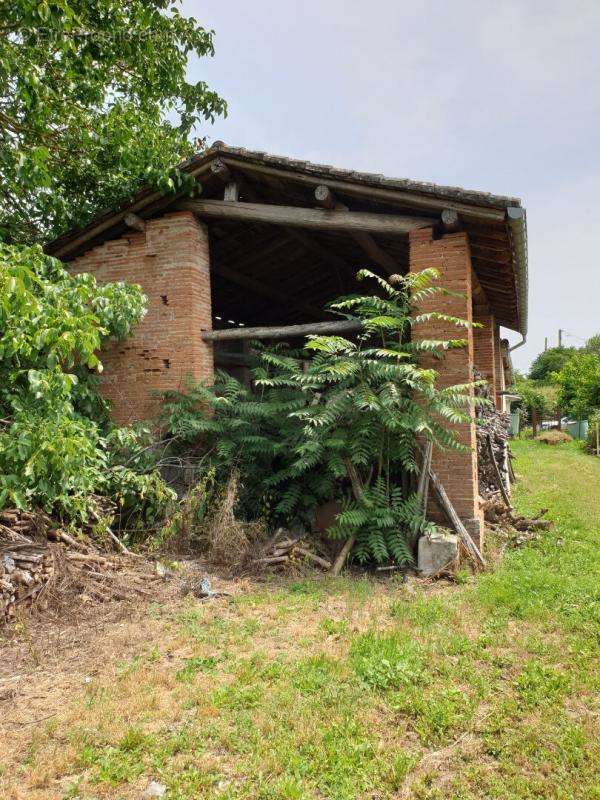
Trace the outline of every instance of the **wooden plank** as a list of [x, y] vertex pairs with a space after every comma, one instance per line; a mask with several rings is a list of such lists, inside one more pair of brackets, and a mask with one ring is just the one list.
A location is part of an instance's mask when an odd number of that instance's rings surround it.
[[362, 322], [353, 320], [322, 322], [275, 327], [244, 327], [232, 329], [201, 331], [201, 338], [205, 341], [217, 341], [241, 339], [261, 339], [294, 338], [311, 334], [320, 335], [353, 333], [363, 329]]
[[435, 220], [428, 218], [376, 213], [331, 211], [288, 206], [208, 200], [186, 200], [177, 204], [177, 209], [190, 211], [203, 218], [227, 219], [242, 222], [253, 222], [318, 230], [341, 231], [363, 231], [391, 235], [403, 235], [413, 230], [435, 225]]
[[490, 458], [499, 487], [501, 493], [506, 506], [510, 509], [511, 507], [510, 501], [499, 466], [496, 459], [491, 438], [491, 434], [488, 432], [486, 437], [487, 447]]

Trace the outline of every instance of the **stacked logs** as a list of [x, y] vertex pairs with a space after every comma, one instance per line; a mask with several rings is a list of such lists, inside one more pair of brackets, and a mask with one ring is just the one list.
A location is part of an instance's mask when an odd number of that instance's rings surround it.
[[332, 563], [326, 558], [314, 552], [314, 540], [310, 547], [303, 537], [304, 531], [291, 532], [280, 527], [262, 549], [254, 563], [261, 568], [270, 568], [279, 570], [308, 563], [326, 570], [331, 569]]
[[124, 572], [125, 561], [100, 552], [90, 537], [86, 535], [76, 538], [56, 525], [50, 517], [42, 512], [31, 512], [14, 509], [0, 510], [0, 620], [9, 621], [15, 616], [17, 608], [45, 610], [53, 597], [63, 598], [74, 593], [84, 598], [101, 602], [114, 599], [125, 599], [133, 594], [146, 594], [144, 587], [148, 578], [138, 570]]
[[[475, 394], [486, 399], [491, 402], [476, 409], [477, 424], [476, 429], [477, 442], [478, 470], [480, 494], [485, 498], [496, 492], [503, 491], [508, 491], [509, 483], [507, 471], [509, 458], [508, 441], [510, 419], [509, 415], [498, 410], [493, 403], [494, 399], [488, 384], [476, 387]], [[476, 375], [475, 380], [481, 380], [481, 376]]]
[[541, 532], [550, 530], [554, 524], [551, 520], [543, 519], [549, 509], [543, 508], [532, 517], [527, 517], [520, 515], [515, 515], [512, 508], [506, 504], [499, 493], [489, 497], [483, 504], [483, 509], [486, 522], [488, 526], [506, 535], [511, 546], [520, 546], [531, 540], [538, 538]]
[[54, 574], [54, 560], [51, 553], [36, 545], [21, 544], [5, 549], [0, 556], [0, 618], [10, 619], [14, 616], [17, 603], [24, 603], [31, 605], [39, 599], [41, 609], [45, 607], [45, 600], [40, 597], [45, 587], [51, 580]]

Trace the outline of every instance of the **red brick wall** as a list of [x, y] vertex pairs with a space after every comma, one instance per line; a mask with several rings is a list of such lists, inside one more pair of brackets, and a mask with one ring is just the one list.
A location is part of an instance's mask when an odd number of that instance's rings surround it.
[[155, 417], [160, 407], [160, 399], [154, 393], [181, 388], [185, 374], [189, 373], [196, 379], [212, 380], [213, 372], [212, 346], [200, 340], [200, 330], [212, 328], [210, 281], [209, 239], [207, 230], [190, 212], [178, 212], [149, 221], [144, 232], [132, 232], [95, 248], [74, 260], [69, 266], [75, 272], [92, 272], [99, 282], [122, 281], [140, 284], [148, 299], [147, 315], [136, 328], [132, 337], [122, 342], [110, 342], [101, 354], [104, 370], [101, 380], [102, 393], [113, 403], [113, 416], [119, 424]]
[[483, 327], [473, 329], [474, 347], [474, 364], [489, 383], [493, 398], [495, 399], [497, 390], [496, 331], [497, 327], [494, 316], [487, 310], [474, 307], [473, 316], [473, 321], [482, 325]]
[[505, 390], [506, 386], [500, 339], [500, 327], [496, 323], [494, 333], [495, 360], [496, 367], [495, 371], [496, 375], [496, 407], [501, 410], [503, 407], [503, 396], [501, 393]]
[[[440, 274], [440, 284], [453, 291], [463, 293], [464, 297], [435, 295], [424, 300], [419, 307], [422, 312], [437, 311], [472, 321], [472, 268], [467, 234], [462, 232], [446, 235], [438, 239], [433, 238], [431, 229], [422, 229], [410, 233], [410, 270], [414, 272], [429, 267], [435, 267]], [[478, 501], [478, 484], [474, 410], [470, 409], [471, 423], [453, 425], [459, 441], [469, 448], [468, 452], [434, 450], [433, 466], [457, 512], [477, 541], [481, 541], [482, 519]], [[441, 362], [425, 357], [425, 363], [439, 372], [438, 386], [442, 387], [472, 381], [474, 344], [472, 328], [465, 330], [443, 321], [430, 321], [413, 327], [413, 339], [446, 339], [467, 338], [467, 347], [448, 351]], [[445, 521], [442, 515], [438, 512], [438, 521]]]

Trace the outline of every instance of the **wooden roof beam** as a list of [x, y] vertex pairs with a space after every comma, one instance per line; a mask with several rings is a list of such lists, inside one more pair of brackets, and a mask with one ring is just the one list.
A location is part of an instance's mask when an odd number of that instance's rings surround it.
[[357, 212], [331, 211], [298, 207], [211, 200], [186, 200], [177, 204], [176, 209], [191, 211], [201, 218], [225, 219], [241, 222], [253, 222], [283, 226], [289, 226], [315, 230], [376, 233], [384, 235], [404, 235], [415, 229], [432, 226], [436, 222], [430, 218], [391, 214], [379, 214], [367, 212]]
[[298, 183], [315, 187], [326, 179], [329, 187], [333, 190], [338, 190], [346, 194], [350, 194], [370, 200], [379, 200], [394, 205], [408, 206], [439, 214], [446, 208], [451, 208], [459, 212], [462, 218], [475, 221], [504, 223], [506, 212], [502, 209], [473, 205], [465, 202], [442, 200], [402, 189], [375, 186], [361, 182], [353, 182], [351, 172], [347, 181], [306, 174], [281, 167], [271, 167], [238, 159], [232, 154], [227, 154], [222, 158], [226, 163], [248, 173], [271, 175]]
[[[381, 248], [369, 233], [362, 231], [350, 232], [353, 238], [370, 259], [383, 268], [386, 273], [390, 275], [399, 271], [396, 261], [386, 252]], [[321, 184], [315, 188], [314, 195], [316, 202], [323, 207], [327, 209], [339, 212], [349, 212], [349, 207], [338, 200], [328, 186]]]

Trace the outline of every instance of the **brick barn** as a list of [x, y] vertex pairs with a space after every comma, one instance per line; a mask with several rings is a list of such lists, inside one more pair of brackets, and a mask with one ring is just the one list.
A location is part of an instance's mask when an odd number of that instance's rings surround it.
[[[237, 338], [233, 330], [256, 326], [313, 325], [331, 318], [321, 310], [327, 301], [358, 288], [354, 276], [358, 268], [367, 267], [383, 275], [435, 266], [440, 271], [442, 284], [464, 296], [435, 296], [423, 310], [437, 310], [483, 324], [481, 328], [469, 329], [467, 348], [449, 351], [437, 365], [442, 385], [472, 381], [475, 367], [488, 380], [500, 409], [503, 405], [510, 359], [506, 343], [500, 337], [500, 326], [527, 334], [527, 237], [525, 212], [517, 198], [355, 172], [229, 147], [219, 142], [181, 167], [195, 179], [201, 189], [198, 199], [143, 190], [126, 207], [101, 215], [83, 230], [70, 231], [50, 244], [46, 251], [68, 263], [73, 270], [92, 272], [100, 282], [123, 280], [140, 284], [149, 298], [148, 313], [130, 340], [112, 344], [104, 354], [103, 392], [112, 401], [115, 419], [122, 423], [154, 417], [158, 409], [158, 392], [180, 388], [186, 372], [198, 379], [210, 380], [216, 365], [243, 376], [247, 340]], [[483, 520], [479, 508], [474, 416], [471, 423], [455, 426], [469, 453], [435, 452], [434, 467], [458, 513], [477, 540]], [[456, 338], [456, 328], [439, 321], [418, 325], [412, 335], [429, 338]], [[231, 330], [227, 339], [214, 331]]]

